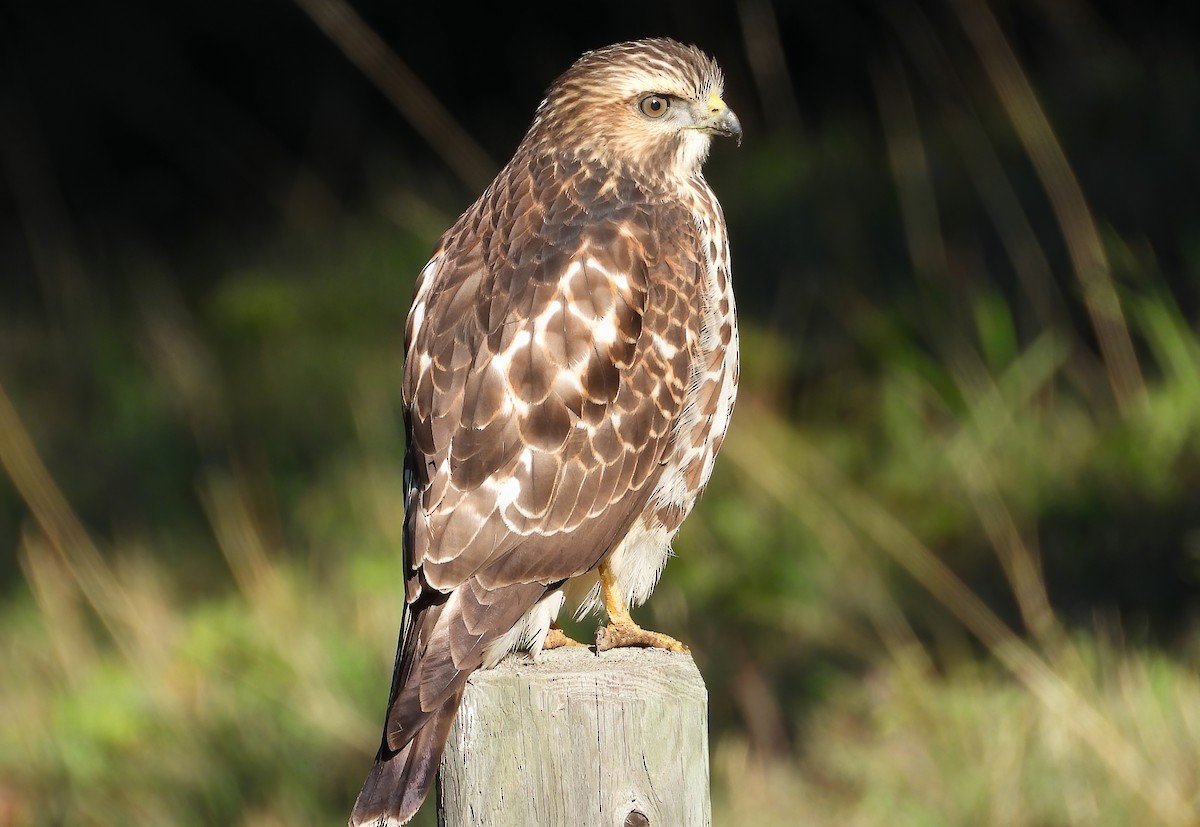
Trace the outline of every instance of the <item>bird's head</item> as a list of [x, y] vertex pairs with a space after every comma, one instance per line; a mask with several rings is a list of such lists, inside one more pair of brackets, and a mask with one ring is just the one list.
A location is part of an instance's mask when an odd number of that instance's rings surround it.
[[723, 75], [716, 63], [697, 48], [668, 39], [648, 39], [615, 45], [585, 54], [549, 87], [526, 141], [536, 147], [564, 151], [648, 178], [683, 177], [696, 173], [707, 156], [712, 135], [734, 137], [740, 143], [742, 132], [738, 118], [723, 100]]

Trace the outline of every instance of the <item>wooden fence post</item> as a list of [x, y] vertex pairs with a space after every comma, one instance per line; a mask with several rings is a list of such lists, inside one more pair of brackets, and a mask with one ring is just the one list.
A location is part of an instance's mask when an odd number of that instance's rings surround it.
[[615, 649], [598, 655], [589, 649], [571, 647], [546, 652], [536, 664], [524, 656], [511, 656], [494, 669], [474, 673], [448, 740], [438, 779], [439, 824], [443, 827], [710, 827], [707, 690], [690, 655], [638, 649]]

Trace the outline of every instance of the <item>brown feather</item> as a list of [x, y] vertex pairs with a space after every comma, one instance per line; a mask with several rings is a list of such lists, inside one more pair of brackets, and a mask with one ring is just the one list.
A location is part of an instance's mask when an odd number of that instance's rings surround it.
[[[535, 605], [567, 580], [593, 570], [648, 518], [677, 529], [707, 477], [712, 455], [703, 448], [710, 436], [718, 444], [728, 417], [727, 358], [702, 350], [703, 342], [731, 343], [732, 303], [715, 319], [709, 278], [726, 248], [711, 246], [698, 225], [697, 206], [712, 214], [710, 225], [723, 231], [721, 215], [699, 174], [675, 169], [688, 135], [621, 132], [637, 101], [605, 98], [652, 69], [693, 100], [702, 101], [721, 83], [719, 69], [699, 51], [667, 40], [650, 40], [589, 53], [555, 82], [515, 157], [446, 234], [421, 278], [408, 322], [403, 394], [406, 428], [404, 541], [406, 604], [382, 745], [350, 821], [353, 825], [411, 818], [428, 789], [467, 678]], [[666, 469], [687, 478], [695, 490], [683, 505], [654, 501]]]

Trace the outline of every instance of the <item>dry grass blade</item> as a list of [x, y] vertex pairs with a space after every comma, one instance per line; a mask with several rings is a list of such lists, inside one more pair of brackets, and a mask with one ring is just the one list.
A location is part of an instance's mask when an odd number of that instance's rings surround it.
[[[94, 640], [86, 633], [87, 625], [77, 580], [42, 532], [31, 526], [24, 533], [19, 550], [19, 560], [21, 569], [45, 621], [48, 642], [57, 662], [61, 675], [73, 689], [81, 683], [88, 668], [95, 660]], [[0, 818], [0, 825], [7, 824]]]
[[201, 489], [201, 500], [212, 525], [217, 542], [227, 561], [238, 587], [252, 605], [261, 605], [269, 600], [270, 593], [278, 579], [278, 573], [268, 550], [268, 545], [250, 507], [243, 487], [235, 479], [210, 471]]
[[949, 275], [946, 249], [926, 150], [921, 134], [912, 94], [903, 68], [897, 60], [872, 73], [888, 152], [888, 157], [896, 187], [906, 239], [915, 274], [919, 278], [947, 279]]
[[464, 185], [473, 190], [482, 190], [492, 178], [497, 168], [495, 164], [411, 70], [362, 19], [349, 5], [341, 0], [294, 0], [297, 4], [343, 52], [389, 99], [447, 164]]
[[745, 47], [745, 56], [752, 72], [762, 105], [764, 118], [771, 129], [795, 134], [801, 130], [802, 120], [787, 64], [787, 60], [775, 13], [769, 0], [741, 0], [737, 5]]
[[952, 442], [948, 454], [984, 530], [997, 554], [1019, 607], [1025, 626], [1043, 643], [1048, 642], [1058, 629], [1041, 572], [1041, 564], [1035, 550], [1025, 539], [1002, 495], [986, 455], [987, 448], [1002, 443], [1003, 436], [1011, 432], [1014, 426], [1014, 413], [1008, 408], [1002, 392], [979, 361], [964, 353], [951, 356], [952, 375], [971, 409], [971, 419]]
[[[19, 495], [26, 504], [48, 542], [38, 546], [55, 552], [119, 646], [130, 659], [134, 659], [136, 646], [126, 631], [137, 628], [136, 608], [93, 542], [45, 466], [4, 388], [0, 385], [0, 465], [7, 473]], [[32, 554], [33, 547], [26, 548]]]
[[1044, 328], [1058, 327], [1062, 310], [1062, 296], [1056, 286], [1050, 264], [1029, 218], [1022, 206], [1015, 187], [1006, 173], [993, 140], [984, 126], [979, 109], [955, 64], [946, 53], [942, 36], [915, 4], [886, 4], [881, 7], [896, 30], [907, 54], [927, 86], [939, 90], [942, 97], [940, 121], [951, 130], [951, 135], [965, 163], [964, 168], [971, 178], [1037, 317]]
[[1112, 279], [1106, 253], [1080, 185], [1023, 69], [985, 0], [955, 0], [952, 5], [980, 57], [986, 72], [1026, 151], [1029, 155], [1053, 205], [1107, 369], [1114, 397], [1122, 413], [1128, 413], [1133, 404], [1144, 398], [1144, 384], [1119, 297]]

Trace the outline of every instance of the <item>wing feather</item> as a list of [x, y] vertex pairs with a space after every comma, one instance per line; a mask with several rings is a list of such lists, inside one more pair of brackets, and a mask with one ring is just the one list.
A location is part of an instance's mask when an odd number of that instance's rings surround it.
[[[664, 464], [683, 401], [700, 324], [696, 295], [703, 277], [703, 253], [691, 217], [678, 208], [639, 202], [627, 187], [605, 189], [581, 165], [543, 160], [503, 175], [448, 233], [418, 288], [406, 350], [404, 393], [413, 510], [406, 515], [408, 607], [387, 731], [392, 749], [398, 749], [461, 688], [466, 675], [481, 664], [487, 645], [506, 632], [548, 591], [564, 580], [591, 570], [622, 539], [645, 508]], [[559, 177], [570, 168], [576, 179]]]

